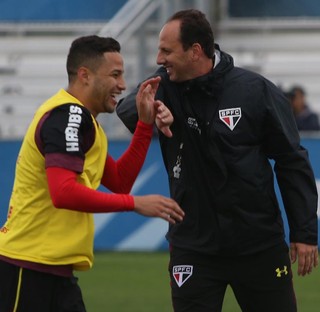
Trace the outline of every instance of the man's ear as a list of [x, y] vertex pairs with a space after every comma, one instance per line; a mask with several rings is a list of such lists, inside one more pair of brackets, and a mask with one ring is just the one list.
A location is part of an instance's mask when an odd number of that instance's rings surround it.
[[89, 80], [90, 73], [88, 68], [82, 66], [82, 67], [79, 68], [77, 72], [78, 79], [84, 84], [88, 84], [88, 80]]
[[194, 61], [198, 61], [200, 57], [203, 53], [203, 51], [201, 45], [198, 43], [194, 43], [191, 48], [192, 54], [192, 60]]

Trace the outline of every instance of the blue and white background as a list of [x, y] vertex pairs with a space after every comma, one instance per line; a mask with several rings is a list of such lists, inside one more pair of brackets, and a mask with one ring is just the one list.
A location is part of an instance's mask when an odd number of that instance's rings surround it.
[[[167, 250], [168, 246], [165, 237], [168, 225], [165, 221], [155, 218], [146, 218], [131, 212], [122, 212], [124, 213], [95, 214], [95, 250], [117, 250], [144, 251]], [[146, 161], [131, 193], [136, 195], [151, 194], [160, 194], [168, 196], [169, 192], [167, 177], [162, 160], [158, 141], [154, 139], [148, 153]], [[21, 143], [20, 141], [0, 141], [0, 224], [2, 225], [5, 221], [8, 205], [14, 177], [15, 162]], [[302, 140], [302, 145], [308, 149], [310, 158], [317, 180], [318, 191], [320, 191], [320, 139], [311, 138]], [[113, 141], [109, 142], [109, 152], [114, 158], [118, 158], [128, 146], [128, 141]], [[320, 229], [320, 212], [318, 203], [318, 220]], [[283, 212], [286, 228], [288, 234], [288, 228], [285, 215]], [[282, 209], [282, 204], [278, 189], [277, 190]]]

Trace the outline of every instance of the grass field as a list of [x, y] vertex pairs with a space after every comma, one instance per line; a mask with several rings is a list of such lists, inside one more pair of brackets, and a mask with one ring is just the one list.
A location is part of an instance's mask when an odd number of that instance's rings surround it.
[[[102, 253], [96, 253], [94, 268], [87, 272], [77, 273], [88, 312], [168, 312], [172, 311], [170, 299], [170, 290], [167, 269], [169, 257], [167, 253], [139, 253], [117, 252], [106, 252]], [[299, 312], [320, 312], [320, 268], [318, 267], [312, 274], [305, 277], [298, 277], [296, 274], [297, 266], [293, 265], [294, 279]], [[241, 312], [233, 296], [232, 290], [228, 289], [225, 298], [223, 312]]]

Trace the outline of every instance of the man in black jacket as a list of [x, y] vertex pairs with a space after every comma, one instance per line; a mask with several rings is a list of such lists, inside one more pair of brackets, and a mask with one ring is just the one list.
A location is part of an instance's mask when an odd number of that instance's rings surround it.
[[[185, 211], [184, 221], [170, 226], [167, 236], [170, 246], [170, 273], [174, 311], [195, 312], [221, 311], [224, 295], [227, 285], [231, 286], [243, 311], [290, 312], [297, 309], [292, 282], [291, 262], [298, 260], [298, 274], [303, 276], [311, 272], [318, 263], [317, 194], [315, 181], [306, 150], [300, 146], [300, 139], [288, 101], [280, 90], [262, 76], [234, 66], [232, 57], [222, 51], [214, 43], [212, 30], [204, 14], [196, 10], [186, 10], [175, 13], [160, 31], [157, 63], [163, 66], [154, 74], [162, 77], [157, 96], [171, 109], [174, 119], [171, 129], [173, 135], [170, 139], [159, 133], [162, 154], [169, 179], [171, 195]], [[137, 120], [135, 91], [118, 104], [117, 113], [130, 130], [134, 131]], [[269, 159], [274, 159], [274, 169], [281, 192], [290, 228], [290, 259], [285, 239], [283, 223], [274, 188], [274, 175]]]

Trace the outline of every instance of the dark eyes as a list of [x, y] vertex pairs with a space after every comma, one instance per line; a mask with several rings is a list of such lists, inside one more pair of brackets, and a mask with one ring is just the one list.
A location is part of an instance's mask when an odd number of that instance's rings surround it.
[[163, 53], [167, 55], [168, 55], [172, 52], [169, 50], [163, 50]]
[[121, 75], [121, 73], [119, 72], [114, 72], [114, 74], [113, 72], [111, 76], [115, 78], [119, 78]]

